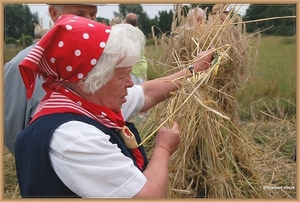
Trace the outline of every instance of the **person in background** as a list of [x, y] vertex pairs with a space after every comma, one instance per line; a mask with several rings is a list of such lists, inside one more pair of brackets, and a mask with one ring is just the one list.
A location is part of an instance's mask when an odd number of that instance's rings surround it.
[[[21, 78], [18, 65], [25, 57], [36, 44], [36, 43], [19, 52], [12, 60], [5, 64], [4, 69], [4, 138], [4, 142], [9, 151], [14, 155], [14, 150], [15, 140], [18, 134], [27, 126], [31, 119], [36, 107], [42, 98], [45, 94], [45, 93], [41, 86], [43, 82], [43, 80], [39, 78], [36, 78], [36, 89], [31, 99], [27, 100], [26, 97], [26, 90]], [[48, 6], [49, 15], [54, 23], [60, 15], [65, 14], [73, 14], [84, 17], [96, 21], [97, 5], [93, 4], [62, 4], [58, 5], [50, 4]]]
[[193, 28], [198, 24], [204, 24], [206, 20], [205, 14], [204, 10], [198, 7], [196, 7], [194, 8], [189, 10], [188, 14], [187, 15], [187, 22], [186, 26], [192, 28]]
[[[168, 188], [168, 177], [169, 158], [176, 150], [180, 142], [180, 133], [176, 121], [171, 128], [162, 127], [158, 130], [153, 153], [149, 163], [144, 150], [139, 144], [141, 142], [138, 132], [132, 123], [126, 122], [124, 118], [129, 116], [126, 111], [120, 109], [126, 104], [135, 108], [144, 109], [171, 96], [170, 92], [180, 88], [180, 81], [172, 82], [165, 82], [183, 76], [187, 70], [182, 70], [166, 77], [146, 82], [141, 85], [134, 85], [130, 75], [133, 66], [140, 58], [140, 51], [143, 37], [136, 32], [135, 28], [127, 24], [118, 24], [110, 27], [75, 15], [62, 15], [56, 22], [53, 27], [30, 52], [20, 64], [20, 72], [25, 85], [28, 99], [32, 96], [35, 88], [35, 77], [41, 75], [45, 81], [43, 87], [47, 93], [40, 103], [28, 127], [19, 134], [16, 143], [16, 164], [18, 180], [22, 197], [75, 197], [94, 198], [99, 197], [112, 198], [159, 198], [166, 197]], [[198, 55], [199, 59], [193, 63], [195, 72], [209, 68], [214, 50], [203, 51]]]
[[35, 27], [34, 30], [35, 40], [34, 38], [34, 43], [38, 42], [46, 33], [48, 30], [48, 29], [43, 28], [43, 27], [41, 23], [35, 24], [34, 22]]
[[117, 17], [112, 18], [110, 22], [110, 26], [112, 26], [116, 24], [119, 24], [123, 22], [123, 19], [121, 17], [117, 16]]
[[148, 63], [145, 56], [146, 37], [142, 31], [138, 28], [138, 16], [134, 13], [128, 13], [125, 18], [125, 23], [126, 23], [130, 24], [136, 28], [136, 30], [144, 39], [141, 51], [141, 57], [139, 61], [135, 66], [134, 64], [131, 74], [132, 79], [134, 83], [134, 84], [138, 85], [141, 84], [147, 80], [147, 69]]
[[[230, 22], [229, 26], [231, 29], [231, 33], [234, 38], [238, 41], [241, 40], [241, 33], [237, 27], [236, 25], [232, 24], [231, 19], [232, 16], [231, 13], [230, 11], [227, 11], [227, 9], [226, 5], [222, 4], [215, 4], [212, 9], [212, 10], [209, 14], [208, 18], [210, 21], [214, 21], [217, 18], [220, 20], [218, 21], [221, 25], [225, 23], [223, 22]], [[231, 16], [229, 16], [230, 14]]]
[[209, 18], [215, 19], [217, 17], [219, 18], [219, 22], [222, 23], [225, 21], [229, 13], [229, 11], [227, 11], [224, 4], [216, 4], [212, 7], [212, 11], [209, 14]]

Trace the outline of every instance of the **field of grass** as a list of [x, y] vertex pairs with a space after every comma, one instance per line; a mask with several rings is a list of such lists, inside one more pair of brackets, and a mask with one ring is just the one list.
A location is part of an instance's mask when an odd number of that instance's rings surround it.
[[[296, 185], [296, 163], [290, 159], [293, 153], [296, 142], [296, 44], [296, 37], [285, 37], [263, 36], [260, 38], [254, 38], [251, 46], [253, 46], [252, 52], [251, 63], [249, 71], [250, 77], [248, 77], [244, 84], [238, 92], [237, 97], [239, 105], [238, 113], [245, 130], [250, 134], [252, 139], [257, 143], [257, 148], [262, 154], [264, 158], [274, 158], [278, 159], [278, 165], [285, 165], [280, 169], [276, 171], [279, 173], [286, 172], [286, 175], [281, 175], [291, 180], [291, 184]], [[5, 148], [4, 159], [4, 198], [20, 198], [16, 177], [14, 162], [14, 158]], [[153, 45], [147, 45], [146, 50], [146, 56], [149, 60], [148, 78], [151, 79], [158, 77], [164, 73], [157, 62], [160, 56], [164, 54], [158, 46], [158, 48]], [[296, 198], [296, 191], [289, 193], [291, 198]], [[5, 54], [10, 57], [18, 51]], [[6, 56], [5, 61], [10, 60]], [[271, 179], [272, 176], [265, 176]], [[256, 45], [259, 40], [259, 46]]]
[[284, 118], [285, 116], [292, 117], [296, 115], [296, 37], [286, 37], [262, 36], [256, 60], [253, 56], [251, 68], [251, 77], [245, 84], [237, 96], [242, 110], [241, 115], [242, 119], [252, 120], [258, 118], [259, 114], [259, 110], [266, 111], [279, 118]]

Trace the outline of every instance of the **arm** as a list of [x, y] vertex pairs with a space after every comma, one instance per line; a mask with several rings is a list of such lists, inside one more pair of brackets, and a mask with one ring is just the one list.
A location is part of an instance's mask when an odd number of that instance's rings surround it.
[[[21, 51], [10, 61], [4, 66], [4, 127], [5, 145], [14, 156], [15, 142], [16, 138], [19, 133], [27, 126], [31, 118], [32, 113], [33, 113], [38, 102], [33, 106], [32, 104], [35, 98], [30, 99], [32, 100], [27, 100], [26, 95], [26, 90], [24, 85], [20, 74], [18, 65], [25, 57], [33, 47], [33, 45]], [[37, 82], [37, 86], [42, 84]]]
[[[181, 83], [179, 81], [175, 81], [174, 84], [172, 81], [185, 75], [187, 69], [183, 69], [183, 70], [167, 76], [144, 82], [145, 83], [141, 84], [144, 90], [145, 98], [145, 102], [143, 107], [141, 111], [146, 111], [171, 96], [170, 92], [172, 92], [176, 90], [181, 87]], [[212, 58], [214, 51], [214, 49], [209, 49], [211, 50], [200, 52], [202, 53], [198, 54], [197, 58], [193, 64], [195, 71], [201, 71], [206, 69], [209, 68]]]
[[169, 158], [177, 149], [180, 142], [180, 135], [178, 126], [175, 122], [171, 129], [166, 129], [168, 128], [163, 127], [159, 130], [157, 135], [154, 150], [151, 159], [148, 164], [146, 169], [143, 173], [147, 180], [146, 184], [144, 186], [133, 198], [162, 198], [167, 196], [168, 187], [169, 181]]

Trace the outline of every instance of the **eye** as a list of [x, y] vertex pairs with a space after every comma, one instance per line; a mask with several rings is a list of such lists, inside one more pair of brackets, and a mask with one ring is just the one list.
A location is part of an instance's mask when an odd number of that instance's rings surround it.
[[95, 20], [96, 20], [96, 13], [90, 13], [89, 15], [90, 19]]
[[82, 13], [77, 13], [76, 15], [81, 17], [85, 17], [86, 16]]

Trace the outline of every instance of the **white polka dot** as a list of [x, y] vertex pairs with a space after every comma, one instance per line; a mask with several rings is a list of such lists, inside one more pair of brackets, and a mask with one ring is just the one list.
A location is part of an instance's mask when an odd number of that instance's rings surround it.
[[93, 27], [94, 27], [94, 25], [89, 23], [88, 26]]
[[71, 72], [72, 70], [72, 66], [67, 66], [66, 69], [66, 71]]
[[77, 101], [77, 105], [82, 106], [82, 103], [79, 101]]
[[97, 60], [96, 59], [92, 59], [91, 61], [91, 65], [95, 65], [97, 62]]
[[81, 51], [80, 50], [76, 50], [75, 53], [76, 56], [80, 56], [81, 55]]
[[105, 42], [102, 42], [99, 44], [101, 48], [104, 48], [106, 44]]
[[66, 29], [68, 30], [72, 30], [72, 26], [70, 25], [66, 25]]
[[107, 116], [107, 114], [103, 112], [101, 112], [102, 116]]
[[80, 17], [76, 16], [72, 17], [75, 18], [76, 18], [76, 19]]
[[76, 20], [72, 19], [71, 18], [70, 22], [76, 22]]
[[110, 33], [112, 31], [110, 29], [106, 29], [105, 31], [106, 33]]
[[88, 39], [89, 38], [89, 34], [88, 33], [84, 33], [83, 36], [84, 39]]
[[67, 89], [65, 89], [65, 92], [69, 92], [69, 90]]
[[61, 40], [58, 44], [58, 47], [63, 47], [64, 46], [64, 42], [62, 41]]
[[79, 73], [78, 76], [79, 79], [83, 78], [83, 74], [81, 73]]
[[56, 59], [55, 58], [51, 58], [50, 61], [51, 63], [55, 63]]

